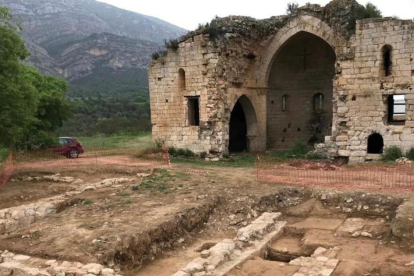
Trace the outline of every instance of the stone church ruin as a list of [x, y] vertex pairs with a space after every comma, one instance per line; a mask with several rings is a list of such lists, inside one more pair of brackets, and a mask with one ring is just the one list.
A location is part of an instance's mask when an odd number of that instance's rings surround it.
[[164, 140], [168, 146], [184, 148], [218, 157], [229, 152], [289, 149], [298, 140], [312, 145], [324, 143], [326, 150], [333, 156], [348, 158], [352, 162], [362, 162], [383, 152], [383, 148], [395, 145], [407, 150], [414, 144], [414, 94], [412, 90], [414, 78], [414, 24], [412, 20], [385, 18], [356, 20], [355, 13], [360, 6], [355, 0], [335, 0], [324, 7], [308, 4], [289, 15], [262, 20], [236, 16], [215, 19], [210, 23], [184, 36], [176, 43], [170, 42], [168, 53], [158, 56], [152, 63], [149, 70], [151, 112], [154, 138]]

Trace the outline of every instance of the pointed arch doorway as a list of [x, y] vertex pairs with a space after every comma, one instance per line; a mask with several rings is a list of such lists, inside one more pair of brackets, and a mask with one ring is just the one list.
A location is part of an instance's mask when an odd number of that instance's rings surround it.
[[245, 152], [251, 152], [256, 150], [255, 142], [257, 134], [257, 122], [256, 113], [252, 103], [247, 96], [243, 95], [237, 101], [232, 110], [230, 119], [229, 132], [229, 147], [228, 149], [230, 153]]
[[266, 95], [267, 125], [267, 149], [291, 149], [297, 140], [310, 145], [324, 142], [325, 136], [332, 136], [333, 108], [333, 81], [335, 74], [335, 68], [336, 54], [334, 48], [322, 38], [314, 34], [304, 31], [300, 31], [286, 40], [275, 53], [269, 69], [268, 82], [269, 91]]

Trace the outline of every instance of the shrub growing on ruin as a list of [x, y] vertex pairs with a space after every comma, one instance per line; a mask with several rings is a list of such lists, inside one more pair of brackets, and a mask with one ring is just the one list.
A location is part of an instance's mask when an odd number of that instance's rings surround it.
[[170, 49], [174, 51], [177, 51], [179, 47], [179, 41], [176, 39], [172, 39], [168, 41], [166, 40], [164, 40], [165, 45], [167, 49]]
[[375, 5], [371, 3], [367, 3], [365, 7], [365, 18], [382, 18], [382, 13]]
[[367, 3], [367, 5], [365, 6], [359, 5], [355, 10], [350, 18], [348, 24], [347, 29], [352, 32], [355, 31], [356, 27], [356, 21], [359, 20], [371, 18], [382, 18], [382, 13], [375, 5], [371, 3]]
[[405, 157], [406, 157], [410, 160], [414, 161], [414, 147], [410, 148], [407, 152]]
[[152, 54], [152, 58], [153, 60], [157, 60], [161, 57], [160, 56], [159, 52], [156, 52]]
[[404, 156], [402, 150], [397, 146], [392, 146], [384, 149], [384, 154], [383, 152], [382, 159], [385, 161], [394, 161]]
[[159, 51], [152, 54], [152, 59], [156, 61], [157, 59], [158, 61], [161, 57], [165, 57], [166, 56], [168, 52], [164, 50], [160, 51]]
[[287, 7], [287, 11], [286, 11], [288, 15], [289, 15], [297, 11], [299, 7], [299, 4], [295, 3], [288, 3]]

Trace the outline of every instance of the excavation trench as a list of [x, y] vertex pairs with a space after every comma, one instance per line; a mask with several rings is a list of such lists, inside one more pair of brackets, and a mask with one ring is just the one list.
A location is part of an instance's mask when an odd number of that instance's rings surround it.
[[138, 269], [161, 255], [163, 252], [172, 250], [179, 245], [179, 239], [189, 233], [202, 229], [204, 225], [209, 219], [211, 215], [221, 202], [221, 198], [217, 197], [197, 207], [187, 209], [178, 213], [172, 218], [162, 223], [157, 227], [143, 232], [139, 232], [122, 238], [120, 243], [112, 250], [103, 255], [99, 262], [110, 265], [114, 263], [125, 270]]
[[[239, 263], [226, 275], [237, 276], [244, 276], [263, 275], [267, 272], [271, 275], [293, 275], [298, 272], [307, 271], [304, 276], [316, 269], [332, 271], [326, 275], [340, 276], [348, 267], [358, 275], [380, 271], [379, 275], [412, 275], [414, 268], [403, 263], [414, 255], [408, 245], [392, 234], [391, 229], [392, 220], [395, 216], [398, 208], [404, 200], [400, 198], [377, 194], [358, 192], [323, 191], [304, 189], [287, 188], [281, 190], [277, 193], [259, 198], [249, 206], [259, 214], [281, 212], [282, 216], [278, 220], [287, 222], [281, 234], [276, 236], [267, 243], [264, 250], [260, 250], [248, 257], [241, 258]], [[226, 239], [234, 240], [234, 235], [223, 236], [212, 231], [208, 237], [201, 237], [193, 244], [189, 244], [170, 255], [155, 261], [139, 270], [125, 271], [127, 275], [147, 276], [152, 275], [169, 276], [181, 270], [215, 246]], [[144, 252], [143, 247], [138, 247], [140, 251], [134, 251], [136, 256], [144, 253], [144, 258], [135, 263], [139, 265], [148, 262], [150, 254]], [[220, 275], [227, 265], [225, 263], [210, 275]], [[134, 262], [130, 257], [119, 262], [128, 264]], [[222, 221], [229, 215], [233, 219], [234, 215], [230, 213], [222, 214]], [[392, 274], [386, 265], [396, 270], [399, 274]], [[228, 262], [233, 263], [238, 261], [231, 257]], [[225, 198], [226, 205], [232, 205]], [[395, 258], [403, 260], [396, 263]], [[230, 210], [221, 206], [220, 209]], [[155, 242], [162, 241], [162, 237]], [[244, 226], [239, 225], [239, 229]], [[248, 222], [252, 223], [253, 219]]]

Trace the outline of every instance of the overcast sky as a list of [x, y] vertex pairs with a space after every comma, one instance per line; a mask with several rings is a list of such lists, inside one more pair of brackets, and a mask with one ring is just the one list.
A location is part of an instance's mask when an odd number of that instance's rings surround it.
[[[280, 15], [285, 14], [287, 3], [291, 2], [295, 2], [303, 5], [308, 2], [324, 5], [331, 1], [327, 0], [248, 0], [211, 0], [207, 1], [193, 0], [99, 0], [118, 7], [159, 18], [186, 29], [191, 30], [197, 28], [198, 24], [208, 22], [216, 15], [222, 17], [230, 15], [242, 15], [254, 17], [259, 19], [266, 18], [276, 15]], [[384, 16], [397, 16], [403, 19], [414, 19], [414, 0], [358, 0], [359, 3], [364, 4], [371, 2], [381, 9]]]

